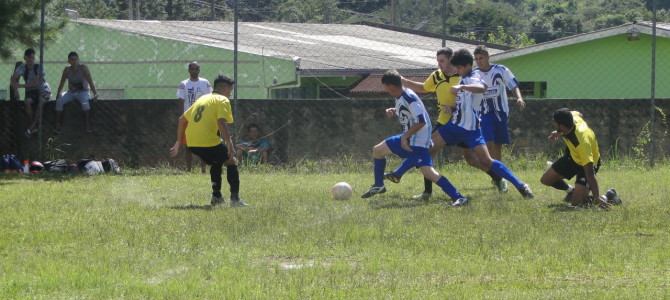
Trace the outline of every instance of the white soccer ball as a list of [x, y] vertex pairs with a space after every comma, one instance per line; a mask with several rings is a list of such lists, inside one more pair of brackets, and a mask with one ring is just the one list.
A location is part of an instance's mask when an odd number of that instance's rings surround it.
[[349, 200], [352, 196], [353, 191], [351, 186], [348, 183], [344, 182], [339, 182], [334, 185], [331, 189], [331, 193], [334, 200]]

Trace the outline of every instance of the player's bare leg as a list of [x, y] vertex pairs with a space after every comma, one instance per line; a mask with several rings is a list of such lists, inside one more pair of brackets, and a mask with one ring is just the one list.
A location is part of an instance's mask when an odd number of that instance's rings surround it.
[[[443, 150], [446, 144], [440, 135], [438, 131], [433, 132], [431, 137], [433, 142], [433, 146], [428, 150], [434, 162], [437, 155], [439, 153]], [[432, 189], [433, 181], [428, 178], [424, 177], [424, 191], [420, 194], [413, 196], [412, 199], [417, 200], [421, 200], [428, 201], [432, 194]]]
[[549, 168], [543, 175], [540, 180], [543, 185], [554, 187], [556, 189], [561, 190], [566, 192], [566, 197], [565, 195], [564, 201], [571, 203], [572, 201], [573, 187], [566, 183], [563, 177], [557, 172], [553, 168]]

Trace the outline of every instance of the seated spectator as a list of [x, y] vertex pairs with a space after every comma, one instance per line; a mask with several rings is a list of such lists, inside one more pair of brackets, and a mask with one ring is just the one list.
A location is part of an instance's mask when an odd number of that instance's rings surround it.
[[[50, 88], [45, 79], [45, 73], [41, 66], [35, 63], [35, 50], [31, 48], [24, 51], [24, 63], [19, 64], [15, 69], [15, 71], [11, 79], [12, 93], [17, 93], [18, 88], [25, 88], [25, 110], [30, 122], [25, 135], [29, 137], [38, 130], [39, 120], [41, 119], [44, 103], [49, 100], [51, 93]], [[20, 84], [18, 80], [23, 76], [25, 84]]]
[[268, 163], [268, 153], [271, 149], [271, 145], [267, 138], [262, 136], [261, 128], [256, 124], [248, 124], [246, 134], [241, 142], [236, 146], [237, 150], [237, 158], [239, 162], [246, 160], [248, 164]]
[[[65, 67], [58, 87], [56, 103], [57, 121], [56, 134], [60, 133], [63, 122], [63, 113], [64, 105], [74, 100], [79, 102], [85, 115], [85, 124], [86, 132], [91, 133], [90, 120], [90, 101], [97, 99], [97, 92], [89, 70], [87, 66], [80, 63], [78, 55], [75, 51], [68, 54], [68, 62], [70, 66]], [[68, 82], [68, 90], [64, 95], [60, 96], [66, 79]], [[90, 99], [89, 88], [93, 93], [93, 97]]]

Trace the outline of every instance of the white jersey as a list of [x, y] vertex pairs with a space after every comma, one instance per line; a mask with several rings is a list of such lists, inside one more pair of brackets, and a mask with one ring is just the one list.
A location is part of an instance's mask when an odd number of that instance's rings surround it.
[[[456, 107], [452, 115], [451, 122], [456, 125], [466, 130], [472, 131], [475, 130], [479, 130], [480, 126], [480, 115], [483, 98], [483, 94], [477, 94], [464, 90], [457, 93]], [[459, 85], [481, 84], [487, 87], [486, 83], [481, 78], [481, 73], [477, 70], [472, 70], [469, 74], [462, 76]]]
[[409, 89], [404, 88], [401, 96], [396, 99], [396, 104], [395, 108], [397, 117], [403, 129], [403, 132], [407, 132], [410, 128], [419, 123], [423, 123], [426, 124], [409, 139], [410, 146], [426, 148], [430, 148], [432, 146], [431, 133], [431, 121], [423, 103], [416, 93]]
[[518, 81], [510, 70], [502, 65], [494, 64], [490, 66], [488, 71], [477, 69], [481, 74], [482, 78], [488, 87], [484, 97], [482, 110], [484, 114], [493, 112], [500, 113], [509, 114], [509, 107], [507, 94], [507, 90], [513, 90], [518, 87]]
[[196, 81], [192, 81], [190, 78], [185, 80], [180, 83], [177, 92], [177, 97], [184, 100], [184, 111], [187, 111], [195, 101], [203, 95], [212, 93], [212, 88], [209, 81], [203, 78], [200, 78]]

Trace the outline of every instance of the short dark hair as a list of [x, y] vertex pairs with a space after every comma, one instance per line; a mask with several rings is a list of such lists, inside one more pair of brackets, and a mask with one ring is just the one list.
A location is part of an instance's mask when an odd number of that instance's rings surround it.
[[192, 66], [196, 66], [200, 67], [199, 63], [197, 61], [193, 61], [189, 63], [188, 66], [189, 70], [191, 67]]
[[252, 130], [250, 129], [255, 128], [259, 131], [261, 131], [261, 129], [259, 125], [255, 123], [250, 123], [252, 124], [247, 125], [247, 131]]
[[444, 47], [444, 48], [439, 49], [436, 54], [436, 56], [443, 55], [444, 55], [448, 58], [451, 58], [453, 54], [453, 50], [452, 49], [448, 47]]
[[76, 57], [78, 58], [79, 56], [77, 52], [73, 51], [69, 53], [67, 57], [68, 57], [68, 59], [72, 57]]
[[463, 66], [472, 65], [474, 60], [474, 58], [472, 54], [466, 49], [462, 48], [462, 49], [457, 50], [452, 57], [450, 61], [452, 65], [457, 66]]
[[32, 55], [34, 55], [36, 53], [34, 49], [33, 48], [29, 48], [24, 51], [24, 56], [26, 57]]
[[231, 86], [235, 84], [235, 81], [232, 79], [224, 75], [219, 75], [215, 78], [214, 82], [214, 86], [215, 88], [221, 84], [225, 84]]
[[489, 55], [489, 52], [487, 47], [483, 45], [479, 45], [475, 48], [474, 53], [474, 55], [481, 54]]
[[383, 85], [391, 85], [395, 86], [402, 87], [402, 85], [401, 76], [397, 70], [387, 70], [382, 77], [381, 81]]
[[567, 126], [565, 127], [572, 128], [574, 125], [574, 121], [572, 113], [568, 108], [563, 108], [556, 110], [553, 114], [553, 119], [557, 124]]

